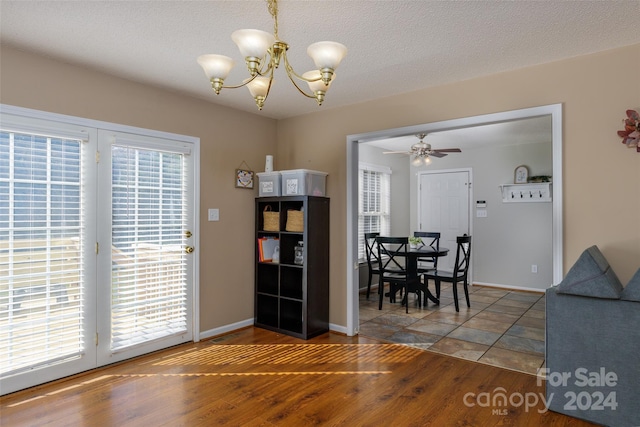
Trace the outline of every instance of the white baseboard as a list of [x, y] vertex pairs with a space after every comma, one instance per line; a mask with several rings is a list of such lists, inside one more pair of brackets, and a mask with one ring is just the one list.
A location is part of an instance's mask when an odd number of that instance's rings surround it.
[[347, 335], [347, 328], [344, 326], [330, 323], [329, 326], [330, 331], [333, 331]]
[[[238, 330], [254, 324], [254, 318], [253, 318], [227, 325], [217, 328], [212, 329], [207, 331], [201, 332], [199, 336], [200, 340], [207, 339], [209, 338]], [[333, 324], [329, 324], [329, 330], [345, 334], [345, 336], [347, 332], [347, 328], [341, 325]]]
[[200, 340], [209, 338], [230, 332], [250, 326], [254, 325], [254, 318], [250, 318], [242, 321], [220, 327], [216, 328], [206, 331], [201, 332], [199, 336]]
[[474, 281], [472, 286], [476, 285], [509, 290], [518, 291], [526, 291], [531, 292], [544, 293], [545, 289], [527, 287], [508, 285], [480, 282]]

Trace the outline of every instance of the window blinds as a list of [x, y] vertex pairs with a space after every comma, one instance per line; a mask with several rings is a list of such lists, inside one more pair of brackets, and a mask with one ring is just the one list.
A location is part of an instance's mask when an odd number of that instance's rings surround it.
[[78, 356], [84, 351], [83, 320], [83, 267], [82, 254], [85, 214], [81, 181], [82, 169], [82, 139], [70, 139], [3, 130], [0, 133], [0, 375], [4, 377]]
[[114, 145], [112, 149], [112, 271], [111, 350], [114, 352], [156, 339], [185, 332], [187, 327], [186, 310], [187, 299], [185, 242], [184, 238], [187, 217], [186, 194], [186, 169], [183, 154], [153, 151], [133, 147]]
[[359, 169], [359, 213], [358, 236], [358, 256], [359, 260], [365, 260], [364, 237], [364, 233], [373, 232], [379, 232], [383, 235], [389, 235], [390, 231], [390, 185], [391, 169], [375, 165], [370, 165], [361, 163]]

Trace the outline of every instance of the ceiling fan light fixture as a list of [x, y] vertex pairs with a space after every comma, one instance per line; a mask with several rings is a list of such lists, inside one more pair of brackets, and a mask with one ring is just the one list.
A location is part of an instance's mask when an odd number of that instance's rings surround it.
[[430, 165], [432, 162], [431, 158], [427, 155], [423, 155], [417, 154], [419, 155], [415, 155], [411, 162], [412, 166], [418, 167], [424, 165]]
[[[251, 92], [260, 110], [267, 98], [272, 84], [274, 70], [278, 68], [282, 59], [288, 79], [303, 96], [316, 99], [317, 104], [321, 106], [329, 86], [335, 78], [335, 70], [346, 55], [348, 49], [338, 42], [326, 41], [317, 42], [310, 45], [307, 50], [308, 55], [312, 58], [317, 68], [312, 74], [306, 73], [302, 75], [297, 74], [289, 63], [286, 55], [289, 45], [278, 38], [278, 5], [277, 0], [266, 0], [274, 22], [274, 35], [261, 30], [251, 29], [244, 29], [233, 32], [231, 36], [245, 60], [251, 78], [243, 80], [241, 84], [233, 86], [226, 85], [224, 81], [235, 63], [231, 58], [221, 55], [200, 55], [197, 61], [203, 68], [212, 85], [212, 89], [219, 95], [221, 88], [237, 88], [248, 85]], [[311, 93], [306, 92], [296, 83], [296, 79], [308, 83], [310, 87]], [[259, 95], [253, 94], [257, 91], [250, 87], [255, 83], [261, 87]], [[262, 79], [269, 80], [267, 85]], [[262, 90], [266, 86], [266, 92]]]
[[418, 167], [422, 165], [430, 165], [432, 161], [431, 156], [439, 158], [447, 156], [447, 153], [454, 153], [461, 152], [460, 148], [437, 149], [432, 149], [431, 144], [423, 142], [423, 140], [426, 136], [426, 134], [417, 134], [416, 136], [419, 140], [419, 142], [412, 145], [408, 151], [386, 151], [382, 154], [407, 154], [411, 156], [411, 165]]

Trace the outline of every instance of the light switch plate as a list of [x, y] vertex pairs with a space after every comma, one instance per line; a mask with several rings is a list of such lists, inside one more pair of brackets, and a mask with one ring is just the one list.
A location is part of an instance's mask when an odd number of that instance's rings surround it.
[[208, 209], [208, 221], [219, 221], [219, 209]]

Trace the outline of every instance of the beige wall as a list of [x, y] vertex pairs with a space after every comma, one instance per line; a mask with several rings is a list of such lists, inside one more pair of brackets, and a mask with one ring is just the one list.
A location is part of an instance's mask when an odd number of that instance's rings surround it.
[[[259, 116], [217, 106], [203, 101], [77, 67], [3, 47], [1, 51], [0, 74], [0, 102], [4, 104], [199, 137], [201, 142], [200, 241], [200, 329], [204, 331], [253, 318], [253, 279], [254, 199], [258, 190], [235, 189], [233, 177], [236, 169], [244, 161], [256, 171], [263, 171], [265, 155], [274, 153], [276, 145], [276, 121]], [[207, 208], [220, 208], [220, 222], [207, 222]]]
[[[307, 168], [329, 172], [327, 189], [331, 202], [331, 290], [331, 323], [346, 325], [346, 141], [348, 135], [551, 104], [563, 103], [564, 119], [564, 271], [568, 269], [586, 247], [597, 243], [624, 284], [640, 266], [640, 154], [622, 145], [616, 133], [621, 128], [626, 109], [640, 107], [640, 44], [628, 47], [433, 88], [342, 108], [332, 109], [278, 122], [278, 154], [281, 168]], [[341, 90], [338, 83], [332, 90]], [[329, 97], [325, 106], [331, 106]]]
[[[304, 168], [328, 172], [327, 194], [331, 199], [331, 293], [330, 322], [346, 326], [346, 135], [557, 103], [564, 103], [564, 258], [566, 271], [587, 246], [598, 244], [624, 284], [640, 266], [640, 154], [624, 147], [616, 133], [627, 108], [640, 108], [640, 44], [628, 47], [434, 88], [342, 108], [324, 109], [331, 106], [330, 99], [317, 113], [276, 122], [256, 115], [218, 107], [202, 101], [6, 48], [1, 50], [0, 103], [201, 137], [201, 246], [200, 251], [201, 329], [205, 331], [253, 317], [253, 269], [247, 267], [247, 246], [236, 242], [251, 242], [253, 238], [253, 191], [234, 189], [231, 177], [235, 168], [244, 160], [257, 171], [262, 170], [265, 154], [275, 154], [278, 169]], [[221, 222], [206, 223], [206, 208], [220, 207]]]

